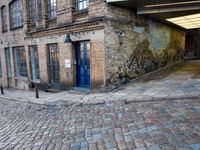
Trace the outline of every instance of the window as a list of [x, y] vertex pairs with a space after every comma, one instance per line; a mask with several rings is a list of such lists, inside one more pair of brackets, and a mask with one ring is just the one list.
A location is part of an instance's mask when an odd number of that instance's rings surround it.
[[30, 0], [28, 1], [29, 9], [29, 20], [31, 25], [36, 23], [40, 18], [41, 16], [40, 17], [41, 11], [40, 13], [41, 9], [41, 5], [40, 0]]
[[22, 4], [22, 0], [17, 0], [13, 1], [10, 5], [10, 21], [11, 29], [16, 29], [14, 28], [22, 27], [23, 25], [23, 13]]
[[40, 79], [39, 64], [38, 53], [37, 46], [30, 46], [29, 49], [30, 63], [31, 63], [30, 66], [31, 66], [32, 80], [38, 80]]
[[28, 76], [27, 71], [26, 55], [24, 47], [15, 47], [14, 49], [13, 47], [14, 53], [15, 66], [16, 76], [19, 77], [26, 77]]
[[0, 77], [2, 77], [2, 70], [1, 57], [1, 53], [0, 55]]
[[57, 4], [56, 0], [48, 0], [48, 18], [51, 19], [56, 18], [57, 14]]
[[49, 80], [51, 84], [54, 83], [59, 83], [60, 81], [60, 68], [59, 57], [59, 53], [58, 44], [49, 44], [47, 45], [48, 47], [48, 66], [49, 76]]
[[1, 9], [1, 13], [2, 25], [2, 32], [7, 32], [8, 28], [7, 23], [7, 15], [6, 8], [4, 5]]
[[6, 48], [5, 51], [6, 62], [7, 74], [8, 77], [11, 77], [12, 75], [11, 61], [10, 54], [10, 49], [8, 48]]
[[88, 0], [76, 0], [76, 11], [78, 11], [83, 10], [88, 8]]

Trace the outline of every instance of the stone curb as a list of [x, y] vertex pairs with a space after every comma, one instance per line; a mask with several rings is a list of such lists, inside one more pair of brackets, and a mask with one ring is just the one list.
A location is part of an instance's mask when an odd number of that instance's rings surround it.
[[148, 102], [164, 101], [168, 101], [183, 100], [200, 99], [200, 95], [198, 96], [185, 96], [181, 97], [179, 96], [175, 97], [177, 96], [173, 97], [158, 97], [160, 98], [154, 97], [149, 98], [151, 99], [146, 100], [141, 98], [141, 100], [137, 99], [132, 100], [128, 99], [122, 100], [126, 103], [124, 104], [133, 103]]
[[5, 96], [0, 95], [0, 98], [13, 101], [23, 102], [24, 103], [37, 105], [42, 106], [46, 106], [51, 107], [49, 106], [54, 107], [56, 106], [56, 104], [52, 104], [42, 103], [33, 102], [32, 100], [26, 100], [23, 98], [17, 98], [13, 97]]
[[[118, 100], [111, 100], [113, 99], [107, 100], [98, 101], [80, 102], [74, 102], [70, 105], [73, 106], [78, 107], [94, 105], [103, 105], [109, 102], [123, 102], [124, 104], [135, 103], [150, 102], [167, 101], [183, 100], [200, 99], [200, 95], [196, 96], [186, 96], [182, 95], [184, 96], [165, 97], [152, 97], [146, 98], [148, 97], [140, 98], [130, 98], [132, 97], [126, 98], [127, 97], [116, 99]], [[40, 105], [40, 106], [55, 107], [65, 107], [66, 105], [65, 101], [59, 101], [62, 103], [46, 102], [47, 103], [34, 102], [33, 100], [22, 98], [11, 97], [4, 95], [0, 95], [0, 98], [9, 100], [13, 101], [17, 101], [29, 104]]]

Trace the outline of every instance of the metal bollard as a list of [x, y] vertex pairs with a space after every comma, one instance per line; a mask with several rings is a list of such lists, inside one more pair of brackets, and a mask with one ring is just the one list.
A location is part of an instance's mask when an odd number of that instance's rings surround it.
[[36, 99], [39, 98], [39, 94], [37, 86], [35, 90], [36, 94]]
[[1, 94], [4, 94], [3, 86], [1, 86]]

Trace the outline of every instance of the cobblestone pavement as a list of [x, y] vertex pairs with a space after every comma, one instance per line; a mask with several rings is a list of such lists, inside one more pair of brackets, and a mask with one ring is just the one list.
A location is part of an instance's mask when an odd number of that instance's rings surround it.
[[73, 106], [60, 107], [39, 105], [16, 101], [0, 99], [0, 149], [5, 150], [9, 149], [32, 150], [93, 150], [118, 150], [176, 150], [200, 150], [200, 99], [193, 99], [168, 101], [162, 100], [155, 102], [135, 102], [131, 103], [113, 102], [107, 102], [104, 104], [95, 105]]

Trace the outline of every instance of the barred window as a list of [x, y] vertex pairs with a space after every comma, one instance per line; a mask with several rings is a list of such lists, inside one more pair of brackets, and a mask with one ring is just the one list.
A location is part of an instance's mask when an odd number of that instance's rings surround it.
[[6, 62], [7, 74], [8, 77], [11, 77], [12, 75], [11, 61], [10, 54], [10, 48], [6, 48], [5, 51]]
[[18, 77], [28, 77], [27, 69], [26, 56], [25, 50], [24, 47], [16, 47], [12, 49], [14, 50], [15, 69], [16, 75]]
[[4, 5], [1, 9], [1, 13], [2, 25], [2, 31], [4, 32], [8, 31], [7, 20], [7, 15], [6, 8]]
[[48, 0], [48, 18], [51, 19], [58, 17], [57, 16], [57, 0]]
[[39, 80], [40, 78], [39, 66], [39, 62], [38, 53], [37, 46], [30, 46], [29, 48], [30, 62], [31, 70], [32, 80]]
[[40, 0], [30, 0], [28, 1], [29, 9], [29, 20], [31, 24], [33, 24], [37, 22], [38, 20], [39, 22], [39, 20], [41, 16], [40, 17], [41, 12], [40, 14], [41, 8], [41, 4]]
[[11, 29], [16, 29], [14, 28], [22, 27], [23, 25], [23, 13], [22, 4], [22, 0], [17, 0], [13, 1], [10, 5], [10, 21]]
[[83, 10], [88, 8], [88, 0], [76, 0], [76, 5], [75, 3], [76, 7], [76, 11], [78, 11]]

